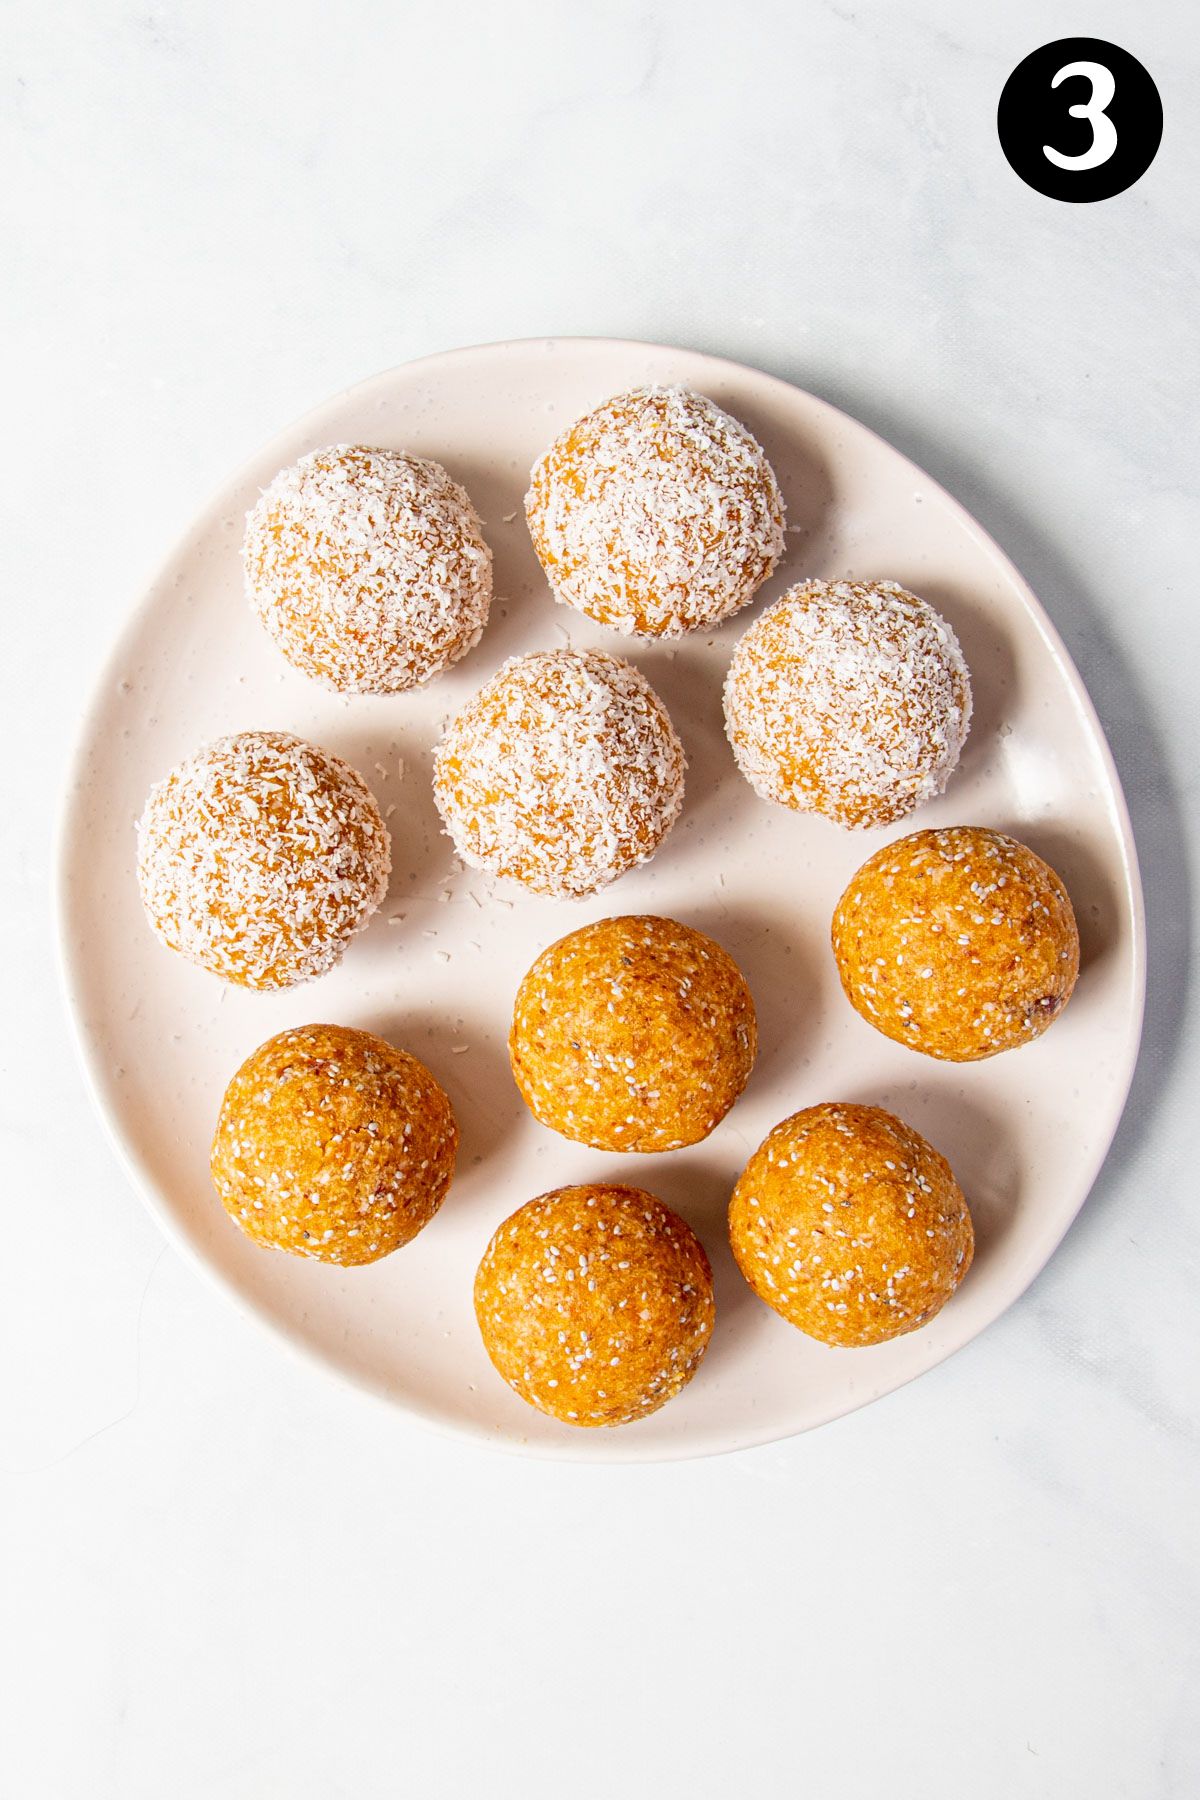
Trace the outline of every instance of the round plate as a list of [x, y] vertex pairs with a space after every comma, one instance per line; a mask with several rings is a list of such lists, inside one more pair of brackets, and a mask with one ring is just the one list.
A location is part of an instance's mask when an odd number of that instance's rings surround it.
[[[1144, 946], [1141, 895], [1126, 808], [1101, 730], [1079, 677], [1037, 601], [995, 544], [946, 492], [875, 435], [819, 399], [758, 371], [690, 352], [623, 341], [522, 341], [462, 350], [387, 372], [329, 401], [266, 448], [197, 520], [136, 612], [101, 679], [74, 764], [61, 844], [59, 914], [66, 990], [90, 1087], [130, 1176], [168, 1237], [231, 1294], [308, 1355], [426, 1421], [511, 1450], [587, 1460], [652, 1460], [731, 1450], [797, 1433], [879, 1397], [950, 1355], [998, 1316], [1040, 1271], [1086, 1196], [1115, 1130], [1135, 1064], [1142, 1008]], [[243, 728], [287, 728], [336, 751], [363, 773], [389, 819], [395, 868], [387, 902], [337, 970], [314, 985], [267, 997], [231, 988], [165, 951], [147, 928], [136, 893], [134, 824], [150, 784], [207, 739]], [[682, 383], [706, 393], [752, 427], [771, 457], [789, 506], [786, 560], [753, 607], [720, 630], [669, 646], [618, 637], [552, 601], [530, 545], [521, 505], [531, 463], [566, 422], [611, 393], [644, 382]], [[239, 549], [244, 514], [279, 467], [314, 447], [344, 440], [398, 446], [443, 461], [474, 497], [495, 553], [497, 604], [480, 645], [450, 673], [411, 696], [340, 699], [292, 672], [252, 617], [243, 596]], [[890, 832], [852, 832], [760, 802], [736, 770], [723, 730], [720, 687], [734, 642], [763, 606], [801, 576], [893, 577], [926, 597], [953, 622], [972, 670], [976, 707], [969, 743], [946, 796]], [[445, 721], [508, 655], [565, 643], [608, 648], [636, 660], [665, 701], [690, 757], [685, 812], [654, 861], [585, 903], [546, 901], [457, 865], [430, 796], [431, 751]], [[574, 1146], [534, 1123], [514, 1088], [504, 1048], [514, 990], [536, 952], [571, 928], [603, 916], [641, 911], [676, 915], [719, 938], [745, 970], [760, 1012], [760, 1060], [743, 1101], [704, 1144], [641, 1159]], [[209, 1185], [207, 1151], [224, 1085], [247, 1053], [281, 1028], [319, 1020], [369, 1027], [417, 1053], [447, 1087], [463, 1129], [459, 1174], [441, 1213], [411, 1246], [369, 1268], [344, 1270], [256, 1248], [228, 1220]], [[714, 1263], [719, 1318], [696, 1380], [660, 1413], [619, 1430], [584, 1431], [548, 1420], [516, 1399], [488, 1364], [472, 1315], [472, 1274], [493, 1228], [525, 1199], [564, 1182], [622, 1180], [651, 1188], [696, 1226]], [[986, 823], [1025, 839], [1064, 876], [1080, 920], [1084, 966], [1073, 1003], [1041, 1041], [979, 1065], [942, 1065], [880, 1037], [843, 1000], [827, 939], [832, 906], [855, 868], [881, 843], [913, 826]], [[828, 1098], [878, 1102], [898, 1112], [948, 1157], [968, 1197], [978, 1233], [975, 1263], [959, 1294], [927, 1328], [864, 1351], [824, 1348], [780, 1321], [742, 1283], [728, 1251], [724, 1213], [737, 1173], [771, 1126], [793, 1110]]]

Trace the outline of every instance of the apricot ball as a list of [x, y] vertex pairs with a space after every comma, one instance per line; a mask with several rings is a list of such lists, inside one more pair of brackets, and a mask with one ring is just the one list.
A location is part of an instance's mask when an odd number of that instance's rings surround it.
[[569, 1138], [600, 1149], [646, 1153], [679, 1148], [707, 1137], [745, 1089], [757, 1048], [753, 1000], [740, 970], [722, 946], [696, 929], [664, 917], [634, 916], [606, 919], [583, 927], [550, 945], [535, 961], [518, 989], [509, 1041], [512, 1070], [523, 1097], [539, 1121]]
[[340, 1265], [371, 1263], [409, 1242], [438, 1211], [453, 1176], [459, 1133], [450, 1102], [434, 1077], [418, 1059], [368, 1032], [326, 1024], [287, 1030], [268, 1040], [243, 1063], [226, 1088], [209, 1160], [214, 1184], [227, 1213], [257, 1244]]
[[751, 1158], [735, 1188], [729, 1215], [731, 1246], [741, 1271], [756, 1294], [791, 1324], [820, 1341], [846, 1347], [871, 1346], [917, 1329], [934, 1317], [965, 1277], [973, 1256], [973, 1230], [966, 1202], [945, 1159], [914, 1130], [880, 1107], [829, 1102], [808, 1108], [778, 1123]]
[[878, 827], [896, 821], [943, 791], [957, 764], [971, 718], [971, 689], [966, 665], [953, 630], [928, 603], [892, 582], [807, 581], [797, 584], [750, 626], [736, 646], [725, 686], [726, 729], [740, 770], [761, 797], [801, 812], [816, 812], [848, 828]]
[[315, 451], [277, 473], [248, 516], [242, 552], [247, 592], [253, 611], [288, 661], [302, 673], [341, 693], [395, 693], [421, 685], [464, 656], [477, 642], [487, 621], [492, 594], [492, 557], [470, 498], [439, 463], [389, 448], [339, 445]]
[[706, 397], [679, 387], [642, 387], [613, 397], [571, 424], [534, 467], [525, 509], [533, 542], [556, 598], [618, 631], [670, 638], [715, 625], [747, 604], [774, 569], [784, 545], [784, 507], [773, 469], [750, 431]]
[[653, 1195], [634, 1187], [593, 1184], [560, 1188], [529, 1201], [499, 1227], [484, 1253], [474, 1284], [475, 1309], [485, 1348], [496, 1370], [523, 1400], [554, 1418], [579, 1427], [615, 1426], [648, 1416], [678, 1394], [695, 1373], [710, 1338], [714, 1320], [713, 1284], [707, 1256], [691, 1228]]
[[510, 659], [450, 723], [435, 754], [434, 793], [444, 824], [463, 860], [494, 874], [516, 880], [535, 893], [560, 898], [589, 896], [655, 853], [682, 807], [685, 757], [665, 708], [643, 675], [633, 665], [602, 652], [560, 649]]
[[251, 731], [216, 740], [180, 763], [151, 791], [138, 827], [138, 882], [148, 922], [166, 946], [225, 980], [259, 991], [286, 988], [322, 975], [339, 961], [354, 934], [364, 928], [385, 894], [390, 871], [390, 839], [375, 801], [362, 778], [339, 757], [287, 733]]
[[1079, 968], [1079, 936], [1071, 903], [1060, 877], [1031, 849], [1005, 834], [987, 828], [963, 826], [915, 833], [877, 851], [855, 874], [838, 903], [832, 919], [832, 943], [843, 990], [859, 1014], [886, 1036], [937, 1059], [964, 1062], [988, 1057], [1035, 1040], [1059, 1017], [1075, 986]]

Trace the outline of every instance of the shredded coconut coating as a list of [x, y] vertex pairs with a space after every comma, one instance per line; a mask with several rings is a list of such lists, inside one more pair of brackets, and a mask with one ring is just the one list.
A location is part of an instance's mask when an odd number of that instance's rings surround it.
[[711, 1272], [705, 1251], [690, 1227], [653, 1195], [634, 1187], [595, 1184], [560, 1188], [528, 1202], [499, 1227], [484, 1254], [475, 1279], [475, 1309], [485, 1348], [498, 1372], [524, 1401], [557, 1419], [579, 1427], [616, 1426], [651, 1414], [680, 1392], [694, 1374], [712, 1333], [715, 1311]]
[[217, 740], [182, 762], [151, 790], [138, 829], [138, 881], [147, 919], [164, 944], [225, 980], [258, 990], [286, 988], [322, 975], [339, 961], [350, 938], [365, 926], [386, 892], [390, 870], [390, 838], [363, 778], [337, 756], [284, 732], [245, 732]]
[[409, 1242], [436, 1213], [451, 1183], [458, 1145], [458, 1128], [447, 1096], [421, 1061], [370, 1033], [338, 1026], [314, 1025], [282, 1032], [257, 1049], [234, 1075], [225, 1093], [211, 1151], [210, 1169], [216, 1190], [229, 1216], [259, 1245], [345, 1266], [372, 1262]]
[[610, 399], [568, 427], [533, 468], [525, 509], [534, 546], [557, 599], [620, 631], [667, 638], [715, 625], [746, 605], [775, 568], [784, 546], [784, 506], [776, 478], [760, 445], [746, 428], [705, 397], [678, 387], [642, 387]]
[[887, 1037], [941, 1060], [972, 1062], [1036, 1039], [1058, 1017], [1074, 989], [1079, 969], [1079, 937], [1070, 899], [1058, 875], [1034, 852], [1009, 836], [986, 828], [963, 826], [915, 833], [881, 849], [858, 869], [839, 901], [832, 920], [832, 944], [844, 991], [859, 1014]]
[[247, 594], [254, 611], [290, 663], [325, 686], [344, 693], [393, 693], [421, 685], [466, 654], [478, 641], [488, 617], [492, 593], [492, 558], [468, 495], [438, 463], [393, 450], [360, 446], [336, 446], [313, 452], [278, 473], [248, 516], [243, 551]]
[[669, 918], [629, 915], [598, 921], [560, 939], [538, 957], [519, 986], [508, 1042], [515, 1082], [537, 1120], [566, 1137], [599, 1149], [648, 1153], [670, 1150], [701, 1141], [710, 1134], [744, 1090], [754, 1063], [757, 1039], [754, 1005], [743, 975], [729, 954], [707, 935]]
[[520, 882], [535, 893], [559, 898], [588, 896], [653, 855], [682, 808], [685, 756], [662, 702], [636, 667], [602, 652], [561, 649], [508, 660], [449, 725], [434, 758], [434, 793], [445, 827], [465, 862]]
[[973, 1258], [974, 1238], [968, 1206], [945, 1159], [919, 1134], [891, 1114], [875, 1106], [832, 1103], [807, 1108], [778, 1124], [751, 1158], [735, 1188], [729, 1215], [731, 1245], [740, 1269], [757, 1295], [799, 1330], [826, 1343], [848, 1348], [876, 1344], [918, 1329], [934, 1317], [964, 1279]]
[[853, 829], [893, 823], [944, 790], [966, 740], [972, 705], [968, 671], [953, 630], [929, 604], [893, 582], [811, 581], [796, 584], [743, 634], [734, 652], [725, 686], [726, 730], [742, 773], [761, 797], [799, 811], [815, 811]]

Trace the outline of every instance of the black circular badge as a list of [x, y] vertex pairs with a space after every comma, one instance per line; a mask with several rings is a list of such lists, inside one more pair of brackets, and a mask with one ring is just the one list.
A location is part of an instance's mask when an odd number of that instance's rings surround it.
[[1147, 171], [1158, 149], [1164, 124], [1158, 88], [1145, 67], [1132, 54], [1105, 40], [1072, 36], [1046, 44], [1023, 59], [1009, 76], [998, 103], [997, 126], [1001, 146], [1011, 167], [1032, 189], [1057, 200], [1076, 203], [1103, 200], [1125, 191]]

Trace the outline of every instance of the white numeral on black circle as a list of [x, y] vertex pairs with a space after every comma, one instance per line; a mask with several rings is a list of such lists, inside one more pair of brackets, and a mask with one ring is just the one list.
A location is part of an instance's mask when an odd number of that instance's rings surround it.
[[1083, 171], [1099, 167], [1112, 157], [1117, 147], [1117, 131], [1106, 111], [1115, 94], [1115, 80], [1110, 70], [1100, 62], [1081, 60], [1064, 65], [1054, 76], [1051, 86], [1056, 89], [1062, 81], [1074, 75], [1084, 75], [1092, 85], [1087, 102], [1069, 107], [1070, 116], [1087, 120], [1092, 128], [1092, 141], [1086, 151], [1073, 155], [1064, 154], [1050, 145], [1042, 145], [1044, 156], [1062, 170]]

